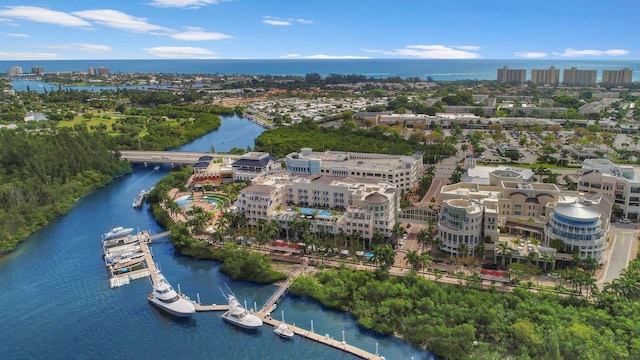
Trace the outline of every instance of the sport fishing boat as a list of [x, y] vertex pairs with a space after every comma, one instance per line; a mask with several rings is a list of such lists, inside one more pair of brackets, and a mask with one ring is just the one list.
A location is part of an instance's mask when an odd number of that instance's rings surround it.
[[179, 317], [190, 317], [195, 311], [195, 306], [189, 301], [179, 296], [161, 273], [157, 271], [157, 282], [153, 287], [153, 292], [148, 297], [149, 302], [172, 315]]
[[227, 300], [229, 305], [229, 309], [222, 315], [222, 319], [232, 324], [245, 329], [257, 329], [263, 325], [263, 321], [257, 316], [250, 313], [241, 305], [235, 296], [231, 292], [227, 295], [223, 294]]

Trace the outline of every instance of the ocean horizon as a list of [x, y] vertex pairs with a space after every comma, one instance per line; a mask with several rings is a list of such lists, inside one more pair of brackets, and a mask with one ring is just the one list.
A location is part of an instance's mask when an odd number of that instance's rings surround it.
[[601, 80], [602, 70], [617, 70], [628, 67], [633, 70], [633, 81], [640, 81], [640, 60], [617, 60], [605, 59], [601, 60], [515, 59], [433, 60], [411, 59], [290, 59], [256, 60], [220, 60], [216, 59], [198, 60], [172, 60], [154, 59], [152, 60], [26, 60], [22, 61], [6, 60], [0, 61], [0, 71], [7, 71], [14, 66], [21, 66], [24, 73], [30, 73], [32, 66], [42, 66], [45, 73], [74, 71], [86, 72], [89, 67], [107, 67], [112, 74], [126, 73], [185, 74], [220, 74], [224, 75], [241, 74], [253, 75], [300, 76], [311, 73], [318, 73], [322, 76], [333, 74], [357, 74], [374, 78], [399, 77], [403, 78], [416, 77], [423, 79], [431, 78], [436, 81], [479, 80], [496, 80], [498, 68], [507, 66], [513, 69], [526, 69], [528, 79], [532, 69], [547, 69], [551, 66], [564, 70], [573, 67], [583, 70], [597, 70], [597, 81]]

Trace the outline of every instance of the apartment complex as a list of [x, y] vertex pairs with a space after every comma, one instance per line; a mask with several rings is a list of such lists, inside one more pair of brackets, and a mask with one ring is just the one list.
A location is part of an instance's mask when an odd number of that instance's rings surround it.
[[87, 75], [94, 76], [105, 76], [110, 74], [109, 68], [107, 67], [100, 67], [96, 68], [92, 67], [89, 67], [87, 70]]
[[625, 217], [631, 219], [640, 219], [640, 167], [629, 165], [617, 165], [607, 159], [588, 159], [583, 162], [580, 176], [578, 180], [578, 190], [587, 193], [602, 194], [612, 198], [616, 206], [620, 208]]
[[632, 82], [632, 77], [633, 71], [629, 68], [624, 68], [620, 70], [603, 70], [601, 83], [606, 85], [610, 85], [617, 86], [631, 84]]
[[261, 221], [277, 221], [283, 229], [293, 229], [296, 222], [307, 221], [311, 232], [326, 232], [333, 234], [343, 233], [347, 235], [359, 234], [364, 239], [371, 239], [377, 230], [386, 237], [391, 236], [399, 208], [399, 198], [400, 192], [395, 185], [385, 182], [377, 182], [372, 179], [362, 179], [316, 174], [312, 175], [292, 174], [280, 174], [255, 178], [251, 185], [241, 191], [235, 204], [238, 210], [246, 216], [250, 224], [257, 224]]
[[[595, 86], [597, 79], [597, 70], [582, 70], [572, 67], [573, 68], [563, 70], [562, 84], [570, 86]], [[629, 68], [625, 68], [618, 70], [603, 70], [601, 84], [608, 85], [617, 86], [632, 84], [633, 71]], [[560, 70], [552, 66], [547, 69], [532, 69], [530, 81], [535, 84], [544, 84], [555, 85], [560, 83]], [[508, 65], [502, 68], [497, 69], [497, 82], [502, 83], [514, 81], [517, 82], [527, 82], [526, 69], [509, 69]]]
[[32, 66], [31, 69], [31, 74], [39, 75], [43, 75], [44, 73], [44, 68], [41, 66]]
[[21, 76], [23, 73], [22, 68], [19, 66], [12, 66], [7, 72], [7, 76], [12, 77]]
[[563, 74], [563, 84], [573, 86], [592, 86], [596, 85], [597, 70], [580, 70], [574, 67], [568, 69], [564, 69]]
[[526, 69], [510, 69], [507, 65], [502, 68], [497, 70], [497, 81], [500, 83], [504, 83], [513, 81], [518, 82], [526, 82]]
[[[555, 184], [527, 183], [521, 182], [522, 177], [515, 173], [510, 176], [500, 169], [498, 176], [491, 176], [489, 185], [465, 182], [443, 186], [440, 193], [441, 209], [438, 222], [438, 235], [442, 241], [442, 250], [454, 254], [459, 254], [460, 246], [464, 244], [471, 253], [486, 238], [490, 238], [493, 242], [504, 241], [505, 237], [524, 239], [534, 239], [542, 245], [536, 252], [556, 253], [551, 247], [558, 239], [565, 245], [565, 253], [557, 256], [570, 260], [572, 251], [577, 251], [581, 258], [594, 257], [600, 264], [605, 261], [606, 238], [609, 231], [609, 220], [612, 203], [611, 198], [599, 195], [588, 200], [580, 192], [560, 190]], [[513, 249], [514, 254], [523, 258], [528, 251], [534, 251], [533, 247], [521, 245]]]
[[315, 152], [310, 148], [304, 148], [299, 152], [288, 154], [285, 160], [287, 171], [291, 173], [310, 174], [321, 174], [334, 176], [353, 177], [369, 179], [376, 181], [386, 181], [396, 185], [399, 189], [404, 190], [412, 189], [417, 185], [423, 169], [423, 152], [417, 152], [410, 156], [405, 156], [367, 153], [341, 152], [337, 151]]
[[535, 84], [547, 84], [554, 85], [559, 84], [560, 70], [555, 68], [556, 67], [552, 66], [548, 69], [531, 69], [531, 81]]

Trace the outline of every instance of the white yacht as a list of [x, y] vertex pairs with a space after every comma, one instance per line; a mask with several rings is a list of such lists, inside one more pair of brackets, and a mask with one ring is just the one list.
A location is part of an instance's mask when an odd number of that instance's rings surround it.
[[135, 200], [133, 201], [132, 206], [134, 208], [141, 208], [144, 202], [144, 201], [148, 194], [148, 191], [146, 190], [141, 190]]
[[153, 287], [153, 292], [149, 295], [148, 299], [150, 303], [171, 314], [178, 317], [188, 317], [195, 313], [195, 307], [191, 302], [179, 296], [175, 290], [171, 286], [159, 271], [157, 274], [157, 282]]
[[233, 294], [229, 293], [228, 295], [225, 295], [229, 305], [229, 309], [221, 317], [226, 321], [232, 324], [240, 327], [246, 329], [257, 329], [263, 325], [263, 321], [259, 317], [248, 312], [239, 302]]
[[283, 338], [289, 339], [294, 337], [294, 333], [286, 324], [282, 323], [275, 327], [274, 328], [274, 333], [279, 336]]
[[134, 228], [115, 227], [106, 233], [102, 236], [103, 240], [108, 240], [115, 239], [123, 237], [130, 235], [133, 232]]

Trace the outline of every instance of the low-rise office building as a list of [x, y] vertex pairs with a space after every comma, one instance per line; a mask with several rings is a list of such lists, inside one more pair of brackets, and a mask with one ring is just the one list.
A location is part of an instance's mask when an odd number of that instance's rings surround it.
[[[561, 240], [569, 253], [558, 254], [558, 258], [570, 262], [572, 250], [578, 251], [581, 258], [594, 257], [600, 264], [605, 261], [606, 238], [609, 231], [609, 220], [613, 203], [610, 197], [599, 195], [587, 199], [580, 192], [561, 190], [554, 184], [524, 182], [521, 172], [501, 169], [496, 169], [488, 182], [464, 182], [443, 186], [440, 193], [440, 216], [438, 224], [438, 231], [443, 245], [442, 250], [458, 255], [458, 247], [464, 243], [471, 252], [481, 243], [475, 239], [490, 239], [495, 243], [506, 237], [525, 239], [531, 239], [546, 248], [552, 247], [554, 240]], [[525, 252], [529, 250], [523, 245], [521, 250]], [[515, 249], [516, 254], [521, 249]]]
[[614, 203], [620, 210], [625, 218], [634, 219], [640, 218], [640, 167], [629, 165], [618, 165], [607, 159], [586, 159], [583, 163], [580, 175], [578, 179], [578, 190], [586, 193], [601, 194], [609, 197], [613, 199]]
[[320, 174], [336, 176], [370, 179], [377, 181], [384, 181], [394, 184], [400, 189], [407, 190], [412, 189], [417, 185], [423, 169], [423, 152], [417, 152], [410, 156], [393, 155], [370, 153], [361, 153], [336, 151], [316, 152], [309, 148], [304, 148], [299, 152], [288, 154], [285, 160], [287, 171], [291, 173], [308, 174]]

